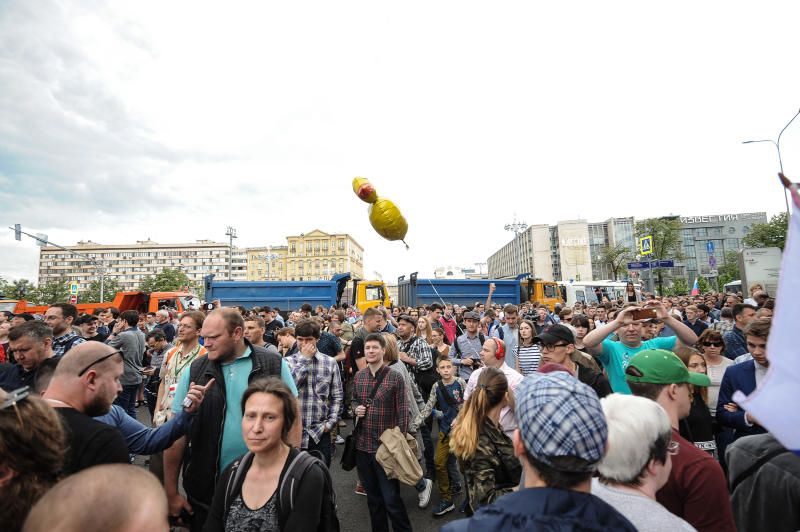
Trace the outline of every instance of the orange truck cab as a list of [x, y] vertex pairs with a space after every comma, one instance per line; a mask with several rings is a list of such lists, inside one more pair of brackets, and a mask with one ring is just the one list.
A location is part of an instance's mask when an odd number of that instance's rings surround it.
[[[117, 307], [120, 312], [128, 310], [136, 310], [140, 312], [155, 312], [162, 308], [177, 309], [178, 312], [184, 312], [188, 310], [201, 310], [201, 302], [197, 296], [189, 292], [178, 291], [170, 292], [157, 292], [147, 293], [139, 291], [118, 292], [113, 301], [102, 303], [80, 303], [76, 304], [79, 313], [91, 313], [98, 308]], [[0, 300], [0, 311], [10, 311], [14, 313], [44, 314], [49, 306], [45, 305], [30, 305], [24, 300]]]

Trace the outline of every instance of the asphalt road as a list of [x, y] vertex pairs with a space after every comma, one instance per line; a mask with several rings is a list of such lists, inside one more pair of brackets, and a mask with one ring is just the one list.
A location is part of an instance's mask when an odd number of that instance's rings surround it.
[[[343, 446], [337, 446], [337, 453], [333, 460], [330, 468], [337, 497], [338, 514], [341, 526], [342, 532], [367, 532], [371, 531], [366, 497], [354, 493], [357, 478], [356, 469], [349, 472], [344, 471], [339, 464], [340, 454]], [[449, 521], [464, 517], [459, 511], [459, 507], [463, 499], [463, 495], [456, 497], [455, 503], [456, 509], [442, 517], [433, 517], [432, 512], [439, 500], [437, 485], [434, 484], [429, 505], [424, 509], [419, 509], [417, 493], [413, 487], [401, 485], [401, 494], [414, 531], [425, 532], [438, 531], [443, 524]], [[351, 426], [342, 430], [344, 435], [348, 434]], [[434, 442], [437, 436], [434, 426]]]
[[[371, 530], [366, 496], [356, 495], [354, 491], [357, 479], [356, 469], [347, 472], [342, 469], [339, 462], [342, 446], [338, 445], [330, 469], [337, 498], [337, 510], [342, 532], [367, 532]], [[429, 505], [424, 509], [419, 509], [417, 492], [413, 487], [401, 485], [401, 494], [405, 505], [414, 531], [423, 532], [437, 532], [444, 523], [463, 517], [459, 510], [460, 505], [463, 500], [463, 495], [456, 497], [455, 502], [456, 509], [442, 517], [433, 517], [432, 512], [439, 500], [437, 485], [434, 484]], [[138, 408], [138, 420], [148, 426], [150, 421], [146, 405]], [[137, 455], [135, 463], [143, 467], [149, 457]], [[350, 423], [347, 428], [343, 428], [343, 435], [348, 434], [352, 427]], [[437, 439], [436, 427], [434, 423], [433, 442]]]

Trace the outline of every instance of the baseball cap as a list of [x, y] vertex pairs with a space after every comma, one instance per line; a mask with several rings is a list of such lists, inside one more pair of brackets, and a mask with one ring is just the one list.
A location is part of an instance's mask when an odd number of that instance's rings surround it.
[[468, 311], [463, 314], [463, 319], [465, 320], [470, 319], [478, 321], [480, 320], [480, 317], [478, 313], [473, 311]]
[[670, 351], [659, 349], [642, 350], [631, 359], [626, 370], [626, 381], [636, 383], [667, 384], [676, 384], [687, 383], [706, 387], [712, 383], [707, 375], [700, 373], [689, 372], [687, 368], [677, 355]]
[[588, 463], [585, 468], [573, 472], [591, 472], [604, 456], [608, 434], [607, 423], [598, 397], [594, 390], [563, 371], [557, 371], [545, 374], [533, 373], [524, 378], [514, 392], [516, 402], [515, 415], [526, 450], [536, 459], [555, 468], [552, 459], [558, 457], [577, 457]]
[[554, 344], [559, 341], [563, 341], [570, 344], [575, 344], [574, 336], [571, 330], [564, 325], [554, 324], [540, 334], [534, 337], [533, 342], [535, 343], [550, 344]]
[[93, 315], [83, 314], [85, 315], [80, 316], [75, 322], [76, 326], [98, 321], [98, 317]]

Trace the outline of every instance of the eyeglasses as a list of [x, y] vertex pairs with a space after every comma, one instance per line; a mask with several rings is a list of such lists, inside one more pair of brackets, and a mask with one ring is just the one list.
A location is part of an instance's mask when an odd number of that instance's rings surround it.
[[678, 454], [679, 452], [680, 446], [678, 442], [674, 440], [671, 440], [667, 447], [667, 450], [668, 454], [673, 456]]
[[78, 374], [79, 378], [93, 366], [104, 361], [117, 354], [119, 354], [123, 359], [122, 351], [118, 350], [108, 354], [96, 360], [88, 365], [79, 372]]
[[720, 347], [724, 346], [724, 342], [718, 342], [706, 341], [702, 343], [703, 346], [708, 347]]
[[563, 347], [569, 345], [565, 343], [560, 343], [558, 344], [540, 344], [540, 350], [545, 351], [553, 351], [558, 347]]

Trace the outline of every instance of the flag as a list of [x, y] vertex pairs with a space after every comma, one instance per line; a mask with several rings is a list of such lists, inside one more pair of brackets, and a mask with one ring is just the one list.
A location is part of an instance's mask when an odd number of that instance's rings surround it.
[[785, 447], [800, 455], [800, 410], [796, 406], [800, 400], [800, 352], [797, 348], [796, 329], [800, 319], [800, 308], [795, 301], [800, 291], [800, 214], [800, 198], [797, 193], [797, 186], [793, 185], [792, 195], [795, 205], [789, 221], [788, 233], [782, 261], [774, 313], [767, 348], [769, 369], [759, 388], [748, 396], [739, 391], [734, 392], [733, 400], [754, 417]]
[[694, 295], [699, 295], [699, 290], [698, 277], [696, 277], [691, 291], [691, 295], [696, 296]]

